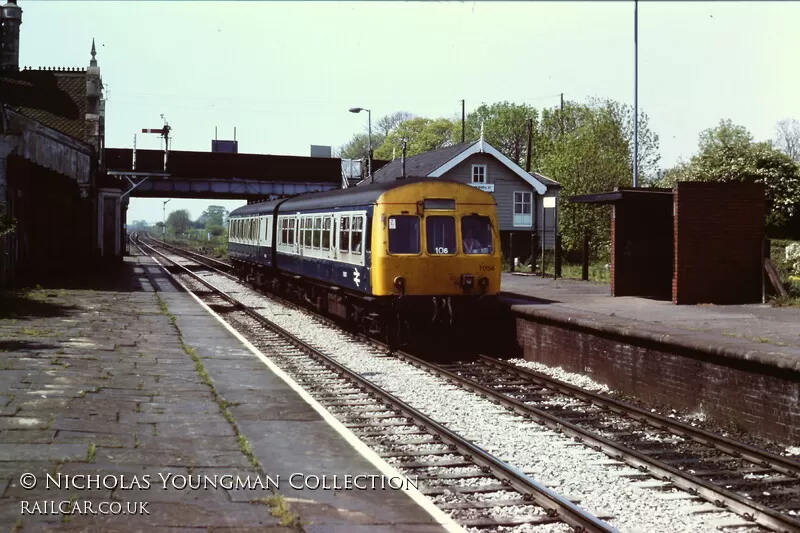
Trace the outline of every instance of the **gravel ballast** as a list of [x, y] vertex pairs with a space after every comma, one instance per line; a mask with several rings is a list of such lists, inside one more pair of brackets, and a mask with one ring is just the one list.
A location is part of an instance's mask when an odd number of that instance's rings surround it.
[[[622, 477], [632, 469], [622, 464], [615, 465], [605, 456], [513, 413], [509, 413], [477, 395], [457, 388], [414, 366], [390, 357], [379, 357], [375, 348], [353, 340], [350, 336], [316, 319], [308, 313], [283, 306], [251, 289], [220, 275], [210, 274], [205, 279], [295, 335], [419, 410], [503, 460], [530, 474], [535, 479], [567, 497], [579, 500], [581, 507], [598, 516], [611, 517], [608, 522], [623, 531], [635, 532], [644, 531], [679, 532], [718, 531], [717, 524], [721, 521], [736, 521], [736, 515], [726, 512], [692, 513], [692, 508], [698, 509], [704, 503], [691, 499], [674, 499], [681, 491], [673, 489], [659, 490], [640, 486], [653, 481]], [[580, 375], [583, 380], [578, 385], [594, 390], [607, 391]], [[544, 531], [539, 527], [533, 529], [523, 526], [504, 528], [497, 531]], [[447, 501], [445, 495], [431, 497], [434, 502]], [[475, 498], [490, 499], [492, 494], [479, 494]], [[174, 256], [180, 264], [194, 263]], [[553, 527], [551, 531], [566, 531], [561, 527]], [[514, 512], [512, 508], [500, 512]]]

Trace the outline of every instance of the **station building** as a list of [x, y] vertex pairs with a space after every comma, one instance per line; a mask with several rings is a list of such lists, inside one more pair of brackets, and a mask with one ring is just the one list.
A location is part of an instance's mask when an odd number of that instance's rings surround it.
[[8, 0], [0, 9], [0, 147], [0, 227], [2, 251], [0, 258], [0, 286], [58, 272], [68, 267], [83, 268], [85, 262], [120, 257], [119, 226], [119, 187], [104, 176], [105, 110], [102, 80], [93, 40], [88, 67], [19, 68], [21, 10], [16, 0]]

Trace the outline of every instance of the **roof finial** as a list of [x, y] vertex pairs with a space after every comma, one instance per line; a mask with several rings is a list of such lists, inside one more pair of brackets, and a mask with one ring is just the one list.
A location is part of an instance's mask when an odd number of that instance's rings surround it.
[[484, 121], [481, 121], [481, 125], [480, 142], [480, 151], [483, 152], [484, 148], [483, 143], [484, 145]]
[[97, 66], [96, 55], [96, 50], [94, 37], [92, 41], [91, 56], [92, 58], [90, 62], [90, 66]]

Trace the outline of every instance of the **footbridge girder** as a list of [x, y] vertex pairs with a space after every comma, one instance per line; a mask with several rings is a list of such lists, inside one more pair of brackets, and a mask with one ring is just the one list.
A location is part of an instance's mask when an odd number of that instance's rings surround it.
[[124, 191], [123, 196], [140, 197], [162, 197], [216, 199], [254, 199], [277, 195], [292, 195], [341, 188], [341, 161], [337, 158], [322, 158], [287, 156], [178, 151], [169, 151], [167, 158], [164, 151], [152, 150], [106, 149], [104, 153], [106, 172], [109, 178], [118, 180]]

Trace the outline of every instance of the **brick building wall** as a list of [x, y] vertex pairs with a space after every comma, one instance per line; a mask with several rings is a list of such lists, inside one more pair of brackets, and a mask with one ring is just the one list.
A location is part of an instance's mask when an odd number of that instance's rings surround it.
[[541, 310], [535, 318], [521, 313], [516, 313], [516, 339], [525, 359], [559, 367], [567, 371], [585, 374], [614, 390], [652, 405], [687, 412], [701, 412], [720, 426], [739, 430], [789, 444], [800, 441], [800, 371], [734, 356], [717, 354], [701, 348], [702, 342], [695, 348], [657, 341], [658, 334], [632, 336], [629, 328], [580, 325], [580, 317], [547, 318]]
[[693, 304], [702, 303], [735, 304], [760, 302], [762, 278], [762, 246], [765, 236], [765, 200], [763, 184], [682, 182], [677, 184], [674, 195], [674, 271], [672, 283], [672, 302], [678, 304]]

